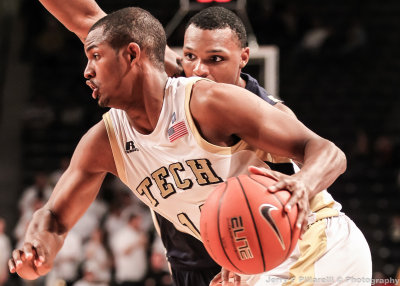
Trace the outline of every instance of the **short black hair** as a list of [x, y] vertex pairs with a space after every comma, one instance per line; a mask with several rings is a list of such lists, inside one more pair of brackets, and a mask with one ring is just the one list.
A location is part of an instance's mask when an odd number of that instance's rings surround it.
[[101, 27], [104, 29], [103, 33], [107, 41], [113, 49], [118, 50], [131, 42], [136, 42], [158, 68], [164, 68], [164, 58], [166, 43], [166, 36], [162, 24], [146, 10], [136, 7], [129, 7], [121, 9], [109, 14], [98, 21], [91, 27], [90, 31]]
[[194, 26], [203, 30], [212, 30], [229, 28], [234, 32], [238, 39], [242, 48], [247, 47], [247, 36], [245, 27], [241, 19], [233, 12], [223, 7], [217, 6], [213, 6], [202, 10], [193, 16], [186, 25], [185, 32], [189, 26], [193, 24]]

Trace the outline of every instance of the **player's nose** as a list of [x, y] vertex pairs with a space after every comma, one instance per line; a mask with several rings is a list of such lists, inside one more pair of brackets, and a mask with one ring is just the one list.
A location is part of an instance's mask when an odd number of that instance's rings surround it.
[[207, 66], [207, 65], [200, 61], [197, 61], [196, 63], [193, 71], [194, 75], [201, 77], [207, 77], [209, 74], [209, 70]]
[[84, 76], [86, 79], [90, 79], [94, 77], [95, 75], [94, 69], [91, 67], [89, 61], [85, 68], [84, 72]]

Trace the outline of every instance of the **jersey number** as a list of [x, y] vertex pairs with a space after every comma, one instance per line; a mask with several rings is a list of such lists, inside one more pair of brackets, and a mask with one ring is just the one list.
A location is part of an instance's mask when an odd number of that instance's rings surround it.
[[201, 238], [199, 230], [197, 228], [187, 215], [188, 214], [183, 213], [179, 213], [177, 216], [179, 221], [182, 225], [186, 227], [191, 231], [194, 236], [200, 240], [201, 240]]

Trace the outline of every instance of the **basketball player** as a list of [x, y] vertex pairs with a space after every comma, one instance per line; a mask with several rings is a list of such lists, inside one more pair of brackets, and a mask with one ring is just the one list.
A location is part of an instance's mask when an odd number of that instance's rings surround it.
[[[186, 74], [209, 78], [217, 82], [236, 84], [247, 89], [284, 112], [293, 113], [289, 108], [271, 96], [248, 74], [240, 73], [241, 69], [246, 65], [249, 57], [249, 49], [246, 45], [247, 39], [244, 23], [233, 12], [220, 7], [212, 7], [194, 16], [187, 25], [185, 35], [185, 42], [190, 41], [197, 47], [194, 51], [191, 44], [186, 48], [184, 64]], [[221, 267], [213, 261], [200, 241], [185, 233], [178, 231], [173, 224], [157, 213], [152, 213], [158, 231], [162, 238], [174, 282], [176, 286], [191, 284], [195, 284], [199, 286], [207, 286], [215, 275], [221, 271]], [[53, 0], [41, 0], [42, 4], [66, 26], [80, 38], [84, 39], [90, 27], [89, 22], [106, 15], [94, 1], [88, 1], [82, 3], [78, 0], [71, 1], [67, 7], [63, 7], [64, 3]], [[172, 50], [167, 48], [166, 55], [169, 59], [166, 63], [166, 67], [171, 67], [166, 71], [173, 71], [175, 76], [179, 71], [179, 67], [173, 66], [181, 61], [175, 61]], [[200, 65], [200, 69], [192, 64], [199, 62], [198, 46], [199, 42], [203, 44], [201, 48], [205, 51], [214, 50], [215, 45], [224, 50], [214, 54], [206, 53]], [[276, 164], [270, 163], [272, 168], [290, 174], [294, 172], [291, 164], [285, 163]], [[219, 35], [212, 40], [206, 35], [200, 35], [194, 27], [203, 26], [208, 23], [206, 27], [211, 35], [215, 32]], [[227, 36], [221, 37], [226, 41], [208, 46], [218, 36], [224, 32]], [[186, 60], [192, 56], [196, 56], [196, 60]], [[219, 58], [223, 59], [218, 63]]]
[[245, 173], [250, 165], [265, 168], [266, 153], [254, 152], [260, 150], [297, 160], [303, 164], [303, 168], [297, 173], [276, 184], [272, 189], [286, 188], [293, 192], [302, 212], [308, 210], [308, 196], [313, 196], [331, 184], [345, 170], [345, 158], [342, 152], [330, 142], [320, 137], [308, 129], [297, 120], [277, 110], [244, 89], [231, 85], [219, 84], [198, 78], [167, 78], [164, 68], [165, 35], [161, 25], [149, 14], [140, 9], [127, 8], [108, 15], [93, 26], [85, 41], [85, 51], [89, 61], [84, 73], [88, 84], [93, 90], [92, 96], [102, 105], [113, 108], [82, 139], [75, 150], [70, 166], [61, 178], [46, 205], [36, 213], [28, 229], [23, 249], [15, 250], [9, 264], [11, 271], [17, 271], [22, 277], [42, 275], [50, 270], [54, 257], [60, 248], [67, 233], [95, 198], [106, 173], [113, 173], [129, 186], [142, 201], [171, 221], [178, 230], [186, 232], [198, 238], [200, 207], [215, 185], [236, 174]]
[[[217, 82], [236, 84], [247, 89], [281, 110], [293, 114], [291, 110], [279, 101], [268, 95], [266, 91], [248, 74], [240, 73], [241, 69], [246, 65], [249, 57], [249, 49], [246, 45], [247, 39], [245, 28], [242, 22], [232, 11], [219, 7], [213, 7], [195, 15], [189, 22], [185, 34], [185, 42], [191, 42], [188, 47], [185, 46], [185, 70], [188, 75], [194, 75], [211, 79]], [[176, 286], [191, 284], [207, 286], [215, 275], [221, 271], [221, 267], [213, 261], [200, 241], [185, 233], [179, 231], [167, 220], [162, 216], [153, 212], [153, 218], [167, 252], [166, 253], [170, 266], [172, 277]], [[86, 37], [85, 33], [89, 30], [88, 23], [92, 18], [100, 18], [106, 14], [94, 3], [86, 0], [84, 8], [78, 0], [72, 1], [68, 7], [63, 7], [63, 3], [58, 3], [54, 0], [42, 0], [42, 4], [51, 12], [61, 20], [65, 26], [75, 33], [82, 39]], [[285, 163], [276, 164], [270, 163], [272, 168], [291, 174], [294, 172], [291, 164]], [[197, 32], [199, 26], [206, 27], [210, 34], [218, 34], [212, 39]], [[199, 43], [203, 44], [201, 48], [206, 52], [199, 66], [194, 66], [195, 63], [200, 61], [197, 47]], [[175, 71], [180, 69], [173, 66], [177, 61], [170, 60], [166, 62], [166, 66], [170, 66], [169, 70]], [[215, 46], [223, 50], [215, 54], [209, 54], [209, 50], [214, 50]], [[223, 33], [223, 42], [212, 43], [218, 37]], [[167, 48], [166, 53], [172, 60], [174, 55]], [[193, 40], [197, 50], [192, 49]], [[186, 59], [195, 55], [197, 59]], [[78, 10], [74, 10], [78, 7], [82, 7]], [[208, 44], [213, 43], [213, 47]]]
[[[242, 48], [243, 39], [245, 39], [245, 33], [240, 34], [240, 30], [243, 25], [238, 19], [234, 19], [236, 17], [231, 11], [229, 16], [229, 11], [223, 11], [227, 9], [210, 8], [212, 9], [206, 9], [214, 12], [210, 12], [198, 13], [196, 23], [197, 28], [202, 27], [200, 30], [208, 30], [211, 35], [215, 32], [217, 34], [223, 32], [228, 33], [228, 36], [232, 36], [232, 33], [235, 31], [238, 37], [230, 37], [231, 39], [236, 40], [242, 39], [242, 44], [239, 40], [239, 45], [226, 47], [226, 40], [222, 45], [221, 41], [213, 46], [219, 46], [219, 48], [225, 44], [225, 50], [213, 55], [209, 54], [205, 56], [204, 61], [197, 67], [202, 66], [202, 69], [197, 68], [189, 64], [185, 70], [187, 74], [194, 73], [195, 75], [208, 77], [217, 81], [228, 82], [233, 79], [236, 84], [243, 87], [244, 80], [238, 77], [239, 74], [234, 71], [240, 70], [247, 61], [248, 57], [248, 49], [240, 49]], [[187, 275], [191, 273], [194, 274], [199, 274], [202, 265], [208, 265], [204, 270], [212, 275], [213, 269], [218, 269], [212, 262], [208, 263], [206, 257], [208, 256], [204, 249], [200, 251], [198, 245], [196, 244], [196, 240], [190, 241], [190, 237], [178, 231], [161, 216], [157, 215], [158, 221], [162, 220], [161, 225], [165, 226], [164, 229], [168, 231], [161, 231], [162, 236], [174, 239], [166, 239], [167, 243], [164, 242], [170, 255], [169, 254], [170, 262], [172, 259], [172, 270], [174, 270], [174, 265], [178, 265], [180, 270], [179, 272], [182, 272], [182, 262], [184, 263], [185, 267], [192, 271], [185, 270], [185, 281], [189, 281]], [[241, 77], [247, 79], [245, 86], [249, 89], [265, 99], [266, 92], [256, 84], [254, 82], [248, 75], [242, 74]], [[185, 34], [185, 36], [192, 34], [196, 36], [191, 38], [200, 43], [213, 43], [208, 39], [206, 42], [207, 33], [203, 34], [196, 33], [196, 29], [192, 30], [188, 29]], [[229, 53], [232, 49], [233, 46], [233, 50], [245, 51], [241, 62], [235, 61], [235, 58]], [[225, 26], [226, 22], [221, 24], [215, 23], [216, 19], [221, 22], [221, 15], [230, 21], [228, 27], [232, 29], [219, 29]], [[198, 57], [192, 54], [193, 51], [190, 51], [184, 56], [192, 58], [188, 61], [192, 63], [200, 61]], [[288, 169], [288, 164], [273, 164], [274, 167], [281, 166], [279, 167], [286, 166], [283, 170], [281, 168], [278, 170], [283, 171], [288, 170], [290, 173], [290, 165]], [[182, 259], [180, 255], [184, 252], [181, 250], [191, 250], [192, 256], [185, 255]], [[222, 62], [226, 62], [230, 63], [230, 68], [227, 68], [227, 65], [223, 63], [219, 64], [213, 62], [212, 58], [214, 59], [218, 59]], [[279, 108], [290, 112], [289, 109], [280, 103], [275, 105]], [[200, 282], [199, 278], [204, 278], [203, 274], [194, 277], [198, 286]], [[204, 50], [213, 50], [211, 46], [203, 45]], [[214, 16], [214, 22], [210, 26], [210, 21]], [[214, 38], [214, 41], [222, 36], [220, 35]], [[236, 54], [236, 59], [239, 59], [237, 52]], [[225, 78], [218, 77], [222, 74]], [[240, 66], [236, 68], [235, 64]], [[184, 41], [187, 42], [186, 36]], [[205, 65], [208, 68], [204, 69]], [[188, 261], [188, 258], [193, 259]], [[211, 269], [210, 265], [214, 266]], [[183, 239], [176, 239], [180, 237]], [[226, 39], [227, 37], [221, 37]], [[231, 75], [229, 79], [229, 74]]]
[[[368, 246], [363, 236], [356, 226], [345, 215], [340, 212], [340, 204], [336, 203], [327, 192], [323, 190], [323, 194], [309, 199], [312, 213], [309, 218], [309, 227], [305, 234], [305, 238], [301, 240], [290, 258], [274, 270], [264, 274], [261, 278], [254, 276], [246, 281], [249, 285], [281, 285], [286, 281], [285, 285], [310, 284], [310, 277], [317, 282], [328, 276], [332, 277], [345, 274], [369, 278], [371, 274], [371, 260]], [[232, 83], [249, 89], [251, 77], [242, 73], [239, 78], [237, 71], [247, 63], [249, 53], [246, 41], [244, 26], [234, 13], [220, 7], [211, 7], [203, 10], [190, 19], [186, 27], [183, 51], [184, 55], [182, 63], [186, 75], [206, 77], [215, 81]], [[266, 162], [271, 168], [290, 175], [298, 168], [282, 158], [274, 158], [274, 162]], [[221, 273], [214, 279], [211, 285], [216, 285], [220, 282], [228, 281], [229, 272], [223, 269]], [[350, 259], [339, 256], [345, 255], [360, 243], [360, 253]], [[274, 106], [295, 116], [286, 106], [279, 102]], [[320, 270], [321, 265], [338, 265], [342, 265], [334, 271], [327, 268]], [[250, 89], [255, 95], [260, 87], [256, 83], [257, 89]], [[347, 229], [352, 231], [337, 232], [337, 229]], [[341, 282], [349, 284], [354, 283], [354, 280]], [[340, 247], [344, 250], [340, 255], [337, 251]], [[306, 245], [314, 245], [305, 251]], [[307, 279], [300, 280], [307, 274]], [[326, 236], [320, 234], [326, 231]], [[354, 264], [360, 266], [354, 269]], [[321, 245], [328, 245], [325, 249]], [[321, 201], [324, 196], [324, 205]], [[327, 244], [323, 240], [328, 240]]]
[[[186, 75], [192, 75], [206, 77], [217, 82], [231, 83], [244, 87], [285, 112], [292, 113], [286, 106], [279, 102], [273, 101], [259, 85], [248, 75], [239, 72], [247, 62], [249, 55], [249, 49], [245, 46], [246, 40], [244, 25], [233, 13], [225, 9], [213, 7], [200, 12], [189, 21], [185, 32], [183, 65]], [[178, 231], [171, 223], [160, 215], [156, 214], [156, 216], [167, 251], [167, 255], [170, 262], [174, 280], [177, 285], [193, 284], [200, 285], [207, 285], [212, 276], [219, 271], [219, 266], [213, 262], [199, 242], [188, 235]], [[326, 249], [324, 254], [318, 254], [323, 258], [317, 259], [313, 257], [305, 259], [297, 248], [293, 255], [283, 267], [278, 268], [280, 272], [269, 273], [281, 277], [294, 277], [294, 273], [306, 265], [313, 265], [317, 266], [323, 263], [338, 264], [342, 265], [342, 269], [353, 269], [349, 266], [357, 263], [359, 256], [353, 256], [353, 260], [346, 259], [347, 263], [343, 263], [340, 259], [328, 255], [333, 252]], [[82, 15], [80, 10], [76, 11], [67, 10], [63, 13], [73, 13], [74, 17], [69, 17], [58, 10], [58, 16], [65, 20], [72, 19], [82, 26], [78, 31], [89, 30], [83, 27], [88, 19], [87, 15], [91, 15], [92, 19], [102, 10], [93, 2], [93, 8], [80, 9], [86, 13]], [[319, 213], [325, 212], [326, 218], [320, 215], [318, 220], [320, 225], [328, 221], [329, 217], [339, 216], [340, 206], [330, 198], [326, 203], [326, 207], [322, 209], [320, 204], [316, 203], [318, 199], [310, 202]], [[343, 245], [342, 249], [349, 249], [358, 236], [361, 244], [365, 246], [365, 240], [358, 230], [347, 236], [347, 232], [342, 233], [342, 237], [335, 233], [336, 239]], [[291, 164], [283, 163], [281, 157], [278, 163], [267, 162], [271, 168], [287, 174], [292, 174], [294, 170]], [[47, 7], [50, 11], [61, 8], [63, 3]], [[329, 225], [337, 225], [341, 219], [329, 220]], [[360, 266], [361, 269], [370, 269], [370, 259], [364, 259], [369, 263], [367, 267]], [[320, 272], [319, 276], [332, 274], [332, 271]], [[315, 222], [315, 212], [310, 219], [310, 223]], [[369, 256], [368, 247], [364, 247], [364, 252]], [[78, 21], [80, 14], [86, 21]], [[314, 233], [309, 231], [307, 236], [312, 237]], [[227, 273], [223, 272], [222, 278], [227, 278]], [[48, 5], [48, 0], [42, 0], [43, 4]], [[77, 25], [68, 24], [67, 27], [76, 27]], [[298, 245], [303, 245], [308, 242], [305, 240]], [[293, 264], [298, 260], [304, 261], [301, 263]], [[313, 241], [314, 245], [318, 245], [318, 241]], [[175, 60], [169, 62], [175, 64]], [[325, 194], [325, 198], [330, 196]], [[325, 239], [322, 235], [321, 240]]]

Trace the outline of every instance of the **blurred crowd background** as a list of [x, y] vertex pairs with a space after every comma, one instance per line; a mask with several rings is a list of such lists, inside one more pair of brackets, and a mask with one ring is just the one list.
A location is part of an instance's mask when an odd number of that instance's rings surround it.
[[[47, 277], [35, 282], [20, 281], [15, 275], [9, 275], [5, 266], [10, 250], [21, 242], [27, 223], [35, 210], [45, 202], [63, 171], [68, 165], [70, 156], [79, 139], [90, 126], [99, 121], [106, 110], [99, 108], [91, 98], [91, 90], [84, 84], [83, 71], [86, 63], [81, 42], [50, 15], [37, 0], [3, 0], [0, 4], [0, 240], [0, 285], [110, 285], [127, 279], [141, 281], [147, 285], [171, 285], [162, 246], [154, 230], [148, 210], [116, 179], [108, 176], [95, 203], [71, 232], [53, 270]], [[279, 48], [279, 95], [304, 123], [319, 134], [334, 142], [345, 151], [348, 159], [348, 170], [330, 187], [330, 192], [343, 206], [343, 211], [356, 222], [368, 240], [372, 253], [374, 278], [396, 277], [400, 264], [400, 78], [400, 0], [343, 0], [333, 1], [247, 0], [247, 13], [259, 45], [273, 45]], [[160, 20], [163, 25], [167, 25], [179, 8], [179, 0], [98, 0], [99, 5], [107, 12], [127, 6], [137, 6], [147, 9]], [[191, 11], [167, 40], [171, 47], [181, 47], [183, 39], [184, 24], [196, 11]]]

